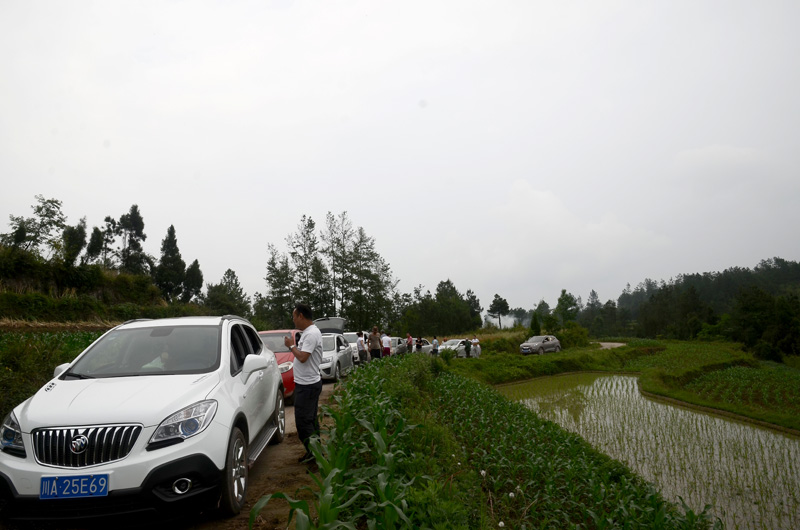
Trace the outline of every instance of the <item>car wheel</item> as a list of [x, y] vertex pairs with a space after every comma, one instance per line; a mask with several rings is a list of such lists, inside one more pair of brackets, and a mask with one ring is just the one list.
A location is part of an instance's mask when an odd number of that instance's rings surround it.
[[542, 355], [544, 353], [544, 349], [541, 347], [539, 348], [537, 353], [540, 355]]
[[277, 427], [277, 430], [271, 439], [269, 444], [276, 444], [280, 443], [284, 440], [286, 427], [285, 412], [285, 403], [283, 391], [279, 389], [277, 392], [275, 410], [273, 414], [272, 420]]
[[554, 351], [557, 353], [561, 351], [561, 350], [560, 346], [556, 346]]
[[245, 436], [238, 427], [233, 427], [229, 440], [220, 501], [220, 510], [225, 515], [231, 516], [239, 514], [245, 502], [248, 477], [247, 454], [247, 442]]
[[334, 368], [333, 381], [337, 383], [340, 379], [341, 374], [340, 369], [340, 364], [337, 362]]

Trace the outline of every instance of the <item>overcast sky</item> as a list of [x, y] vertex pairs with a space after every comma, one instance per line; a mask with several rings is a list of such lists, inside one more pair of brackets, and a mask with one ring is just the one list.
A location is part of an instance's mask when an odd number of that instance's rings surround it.
[[420, 284], [432, 291], [447, 277], [463, 292], [473, 289], [486, 309], [497, 292], [513, 307], [531, 308], [542, 298], [554, 307], [562, 288], [585, 300], [593, 288], [604, 302], [646, 278], [667, 280], [680, 274], [753, 266], [772, 256], [799, 261], [800, 191], [800, 2], [794, 1], [414, 1], [29, 1], [0, 0], [0, 232], [9, 232], [8, 214], [31, 216], [36, 194], [60, 200], [71, 225], [86, 217], [89, 229], [138, 205], [145, 222], [145, 250], [157, 257], [169, 225], [174, 225], [184, 261], [198, 259], [206, 282], [218, 283], [226, 269], [233, 268], [248, 295], [263, 291], [268, 242], [286, 251], [285, 241], [305, 213], [322, 226], [327, 212], [345, 212], [373, 238], [405, 293]]

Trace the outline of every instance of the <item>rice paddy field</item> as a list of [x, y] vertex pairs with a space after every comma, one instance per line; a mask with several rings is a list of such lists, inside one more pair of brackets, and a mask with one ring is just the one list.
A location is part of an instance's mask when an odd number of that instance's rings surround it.
[[[575, 374], [542, 378], [499, 388], [504, 395], [523, 404], [543, 418], [553, 421], [568, 431], [578, 434], [598, 450], [624, 463], [636, 473], [654, 484], [669, 501], [686, 504], [695, 511], [711, 503], [711, 510], [729, 529], [800, 529], [800, 439], [786, 434], [648, 399], [639, 393], [636, 377], [615, 375]], [[747, 387], [758, 383], [752, 379], [760, 372], [750, 368], [736, 367], [711, 373], [693, 383], [696, 391], [729, 394], [757, 402], [762, 398], [751, 397], [761, 392]], [[783, 399], [780, 384], [776, 389], [768, 386], [765, 394], [773, 399]], [[733, 378], [735, 384], [726, 384], [725, 380]], [[769, 378], [769, 370], [760, 376]]]

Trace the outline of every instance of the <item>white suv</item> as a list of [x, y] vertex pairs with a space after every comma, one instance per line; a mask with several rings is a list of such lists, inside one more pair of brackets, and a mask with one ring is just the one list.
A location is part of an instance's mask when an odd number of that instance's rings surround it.
[[267, 444], [281, 442], [285, 434], [284, 390], [274, 354], [266, 348], [251, 324], [238, 316], [136, 320], [117, 326], [100, 337], [71, 363], [56, 367], [53, 379], [4, 418], [0, 433], [0, 516], [23, 519], [67, 519], [206, 508], [217, 505], [225, 514], [237, 514], [244, 506], [249, 468]]

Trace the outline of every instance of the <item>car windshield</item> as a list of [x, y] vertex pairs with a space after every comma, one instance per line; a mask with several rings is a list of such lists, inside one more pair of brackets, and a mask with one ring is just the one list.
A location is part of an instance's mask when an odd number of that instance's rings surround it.
[[323, 336], [323, 350], [326, 351], [331, 351], [335, 350], [335, 337], [333, 336]]
[[357, 334], [354, 332], [347, 332], [349, 333], [344, 333], [344, 336], [348, 343], [353, 343], [357, 342]]
[[289, 352], [290, 350], [285, 346], [284, 339], [289, 334], [285, 333], [278, 333], [274, 334], [259, 334], [260, 338], [267, 348], [271, 350], [274, 353]]
[[154, 327], [127, 329], [120, 329], [109, 332], [96, 343], [64, 374], [64, 378], [100, 378], [147, 375], [205, 373], [219, 368], [220, 332], [219, 326], [158, 326]]
[[539, 342], [541, 342], [546, 338], [542, 336], [533, 336], [526, 341], [530, 343]]
[[459, 339], [451, 339], [447, 341], [441, 346], [451, 346], [455, 347], [459, 345], [462, 341]]

